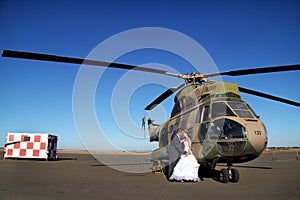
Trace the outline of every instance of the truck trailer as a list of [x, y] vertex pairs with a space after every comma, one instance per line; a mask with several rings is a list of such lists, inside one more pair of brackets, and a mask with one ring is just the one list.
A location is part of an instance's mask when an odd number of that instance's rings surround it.
[[10, 133], [10, 131], [7, 135], [7, 141], [4, 147], [4, 159], [8, 158], [19, 159], [17, 158], [26, 159], [36, 159], [53, 160], [57, 160], [57, 145], [58, 137], [52, 134], [38, 133]]

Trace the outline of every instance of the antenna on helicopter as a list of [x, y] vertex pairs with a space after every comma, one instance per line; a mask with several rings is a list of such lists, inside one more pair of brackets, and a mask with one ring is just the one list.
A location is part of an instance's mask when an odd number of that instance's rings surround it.
[[142, 118], [142, 129], [144, 133], [144, 140], [146, 137], [146, 131], [145, 126], [146, 120], [145, 111], [144, 114]]

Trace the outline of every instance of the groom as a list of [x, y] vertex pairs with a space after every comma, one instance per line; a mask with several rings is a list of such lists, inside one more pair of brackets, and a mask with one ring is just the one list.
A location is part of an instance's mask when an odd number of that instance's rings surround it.
[[168, 178], [171, 176], [176, 165], [180, 158], [180, 156], [184, 154], [186, 155], [189, 153], [184, 151], [184, 145], [181, 141], [184, 134], [185, 133], [183, 129], [179, 128], [178, 128], [176, 132], [171, 137], [171, 141], [169, 147], [168, 156], [169, 154], [169, 163]]

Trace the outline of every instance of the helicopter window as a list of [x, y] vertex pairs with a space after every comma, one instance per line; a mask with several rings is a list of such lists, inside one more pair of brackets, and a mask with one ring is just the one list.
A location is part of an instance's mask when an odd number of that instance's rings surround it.
[[253, 117], [249, 111], [243, 110], [235, 110], [238, 115], [243, 118], [253, 118]]
[[210, 124], [210, 129], [209, 134], [211, 139], [218, 139], [218, 138], [222, 139], [241, 138], [245, 138], [246, 136], [246, 131], [244, 127], [238, 123], [232, 120], [226, 119], [219, 119]]
[[205, 122], [203, 121], [208, 121], [209, 119], [209, 114], [210, 106], [209, 105], [204, 107], [203, 120], [201, 121]]
[[228, 102], [228, 104], [229, 104], [232, 109], [233, 107], [233, 109], [238, 116], [242, 118], [253, 118], [253, 116], [250, 111], [248, 107], [247, 107], [245, 103], [235, 102]]
[[174, 126], [174, 132], [176, 132], [178, 127], [178, 126], [177, 122]]
[[[200, 141], [203, 141], [206, 137], [208, 129], [208, 125], [207, 121], [209, 120], [209, 116], [210, 106], [208, 105], [203, 108], [202, 107], [199, 109], [200, 115], [199, 120], [203, 122], [201, 123], [200, 128], [200, 132], [199, 137]], [[202, 120], [201, 119], [201, 115], [203, 109], [203, 113]]]
[[173, 131], [173, 126], [172, 124], [169, 128], [169, 132], [172, 133]]
[[215, 118], [225, 116], [235, 116], [235, 115], [232, 111], [226, 104], [225, 102], [217, 102], [212, 104], [212, 118]]
[[247, 110], [248, 109], [245, 104], [241, 103], [233, 102], [228, 102], [229, 105], [234, 109], [240, 109]]
[[199, 138], [201, 142], [205, 140], [207, 133], [208, 128], [206, 127], [208, 126], [207, 123], [201, 123], [200, 130]]
[[160, 141], [162, 141], [162, 145], [165, 146], [168, 144], [168, 137], [167, 136], [169, 135], [166, 134], [167, 130], [166, 128], [163, 128], [161, 135]]
[[196, 124], [200, 123], [202, 114], [203, 107], [200, 107], [197, 114], [196, 118], [195, 123]]

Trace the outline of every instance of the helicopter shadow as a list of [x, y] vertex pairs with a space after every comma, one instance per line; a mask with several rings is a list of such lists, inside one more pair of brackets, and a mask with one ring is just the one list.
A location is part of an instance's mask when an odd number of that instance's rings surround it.
[[[243, 168], [254, 169], [258, 169], [267, 170], [274, 169], [272, 167], [264, 166], [254, 166], [240, 165], [234, 165], [235, 168]], [[220, 166], [224, 166], [224, 167], [228, 165], [223, 164], [225, 165], [217, 165]]]
[[94, 164], [89, 166], [92, 167], [103, 167], [118, 166], [128, 166], [143, 165], [148, 165], [152, 163], [123, 163], [109, 164], [105, 164], [99, 163], [101, 164]]
[[[198, 177], [199, 177], [201, 181], [205, 181], [205, 179], [211, 179], [217, 182], [222, 183], [223, 183], [220, 179], [220, 171], [216, 169], [212, 169], [209, 167], [204, 165], [200, 165], [198, 173]], [[254, 166], [238, 165], [233, 166], [236, 168], [241, 168], [256, 169], [265, 170], [269, 170], [273, 169], [272, 167], [258, 166]], [[167, 180], [168, 180], [168, 166], [165, 166], [164, 169], [164, 174]], [[220, 164], [217, 166], [222, 166], [227, 167], [227, 165], [224, 165]]]
[[[223, 183], [221, 179], [220, 181], [220, 170], [214, 169], [212, 169], [206, 166], [200, 165], [200, 167], [198, 173], [199, 178], [200, 178], [203, 182], [205, 178], [209, 178], [217, 182]], [[234, 168], [244, 168], [253, 169], [266, 170], [270, 170], [274, 168], [270, 167], [260, 166], [256, 166], [238, 165], [234, 165]], [[227, 167], [227, 165], [223, 164], [218, 164], [217, 166], [223, 167]]]

